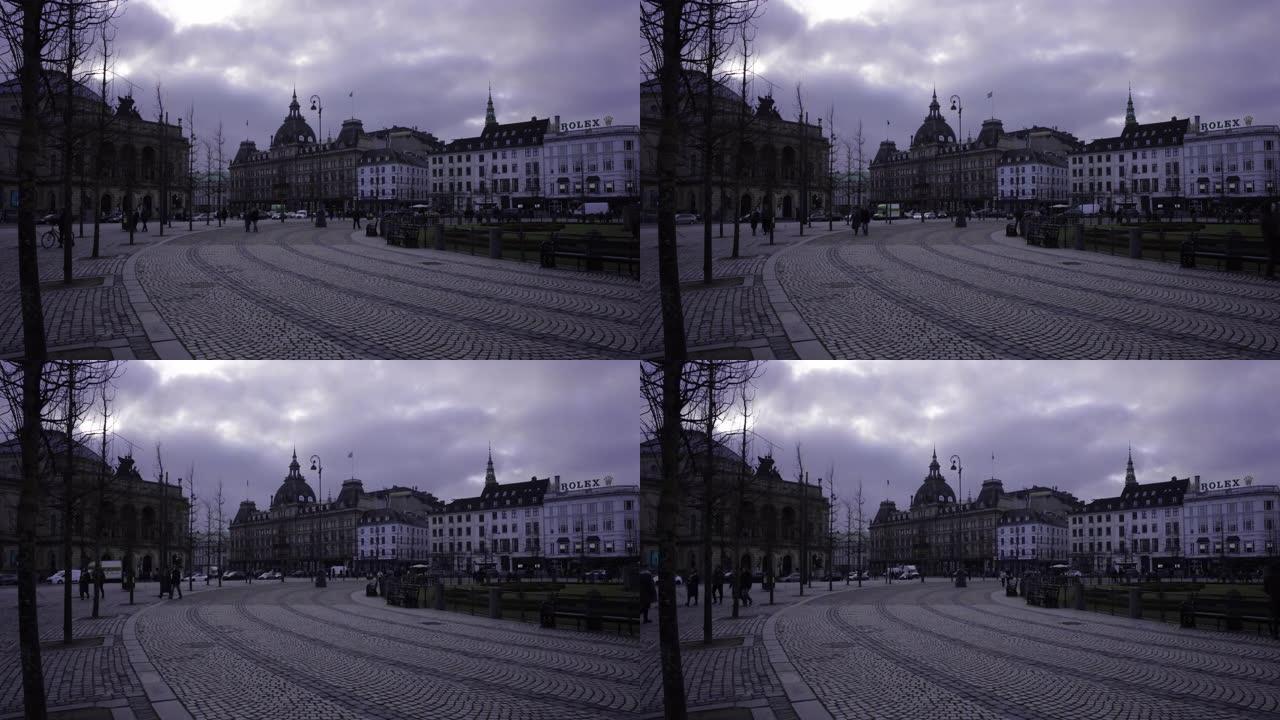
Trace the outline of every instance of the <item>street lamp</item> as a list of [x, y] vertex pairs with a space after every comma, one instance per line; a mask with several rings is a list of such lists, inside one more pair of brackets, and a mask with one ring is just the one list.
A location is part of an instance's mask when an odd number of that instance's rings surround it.
[[[964, 141], [963, 128], [963, 119], [962, 121], [963, 108], [961, 98], [954, 93], [950, 98], [951, 105], [950, 109], [957, 112], [959, 120], [958, 127], [958, 140], [962, 150]], [[961, 180], [960, 197], [962, 204], [964, 200], [963, 185], [963, 154], [961, 154], [961, 167], [960, 176]]]
[[[319, 480], [318, 489], [318, 500], [323, 503], [323, 471], [322, 462], [320, 456], [314, 454], [310, 457], [311, 469], [318, 472]], [[315, 548], [315, 542], [313, 542], [313, 551]], [[318, 522], [313, 520], [313, 526], [314, 528], [314, 522]]]
[[[319, 134], [318, 136], [322, 149], [324, 140], [323, 129], [323, 108], [321, 98], [314, 93], [309, 99], [311, 103], [311, 110], [318, 112], [319, 122]], [[315, 216], [315, 227], [326, 227], [325, 211], [322, 200], [318, 198], [317, 203], [319, 206]], [[312, 171], [313, 175], [313, 187], [315, 182], [315, 173], [316, 175], [315, 163], [320, 161], [317, 159], [313, 159]]]
[[[953, 454], [950, 458], [951, 465], [951, 469], [958, 472], [959, 479], [958, 490], [958, 497], [960, 504], [958, 507], [962, 508], [963, 498], [963, 488], [962, 475], [963, 471], [961, 459], [958, 455]], [[963, 549], [958, 549], [959, 562], [963, 566]], [[961, 529], [959, 537], [963, 538], [963, 532]]]

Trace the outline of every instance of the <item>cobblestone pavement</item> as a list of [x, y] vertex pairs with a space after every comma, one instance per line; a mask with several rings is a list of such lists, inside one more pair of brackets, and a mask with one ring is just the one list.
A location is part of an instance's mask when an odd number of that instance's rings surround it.
[[[73, 251], [72, 277], [80, 281], [101, 278], [101, 285], [78, 285], [68, 288], [50, 285], [42, 294], [48, 347], [53, 351], [72, 353], [93, 349], [103, 356], [122, 359], [159, 357], [148, 341], [145, 326], [132, 304], [125, 282], [126, 264], [132, 256], [170, 237], [187, 234], [187, 223], [175, 223], [161, 238], [157, 233], [158, 223], [152, 222], [147, 233], [135, 233], [135, 244], [130, 245], [128, 233], [121, 231], [118, 224], [101, 226], [99, 258], [92, 258], [92, 226], [85, 225], [85, 238], [77, 238]], [[5, 300], [0, 306], [0, 357], [21, 355], [23, 346], [19, 297], [16, 225], [7, 224], [0, 227], [0, 294]], [[40, 274], [43, 282], [60, 282], [62, 278], [62, 249], [37, 249]], [[203, 233], [207, 227], [197, 222], [193, 232]], [[50, 226], [38, 225], [37, 232], [44, 233]]]
[[[1244, 273], [1228, 273], [1078, 251], [1027, 246], [1023, 239], [1002, 237], [1003, 223], [975, 222], [963, 230], [943, 222], [874, 224], [868, 237], [853, 237], [847, 228], [830, 233], [815, 226], [803, 240], [791, 236], [775, 258], [744, 270], [722, 262], [716, 269], [717, 278], [753, 273], [751, 286], [687, 292], [686, 321], [691, 347], [769, 348], [779, 357], [778, 347], [814, 336], [831, 356], [847, 358], [1062, 358], [1089, 359], [1280, 358], [1280, 283]], [[687, 225], [680, 230], [682, 275], [700, 273], [701, 244]], [[642, 319], [646, 355], [661, 347], [656, 314]], [[650, 230], [641, 246], [656, 258], [656, 230]], [[656, 269], [647, 268], [647, 287], [656, 285]], [[774, 282], [783, 295], [757, 288]]]
[[1184, 630], [1172, 625], [1066, 610], [1047, 610], [1026, 606], [1022, 599], [1002, 597], [998, 583], [978, 581], [960, 591], [941, 581], [922, 584], [911, 583], [820, 597], [779, 614], [774, 629], [783, 652], [825, 710], [835, 717], [918, 718], [1273, 718], [1280, 709], [1280, 644], [1266, 638], [1206, 630]]
[[320, 591], [306, 582], [254, 583], [182, 603], [166, 603], [146, 613], [137, 624], [139, 640], [152, 664], [195, 718], [461, 718], [585, 718], [637, 712], [640, 700], [640, 645], [634, 639], [572, 630], [543, 630], [532, 624], [485, 620], [436, 611], [387, 608], [380, 598], [363, 598], [363, 583], [335, 582]]
[[[147, 341], [171, 341], [196, 359], [325, 358], [493, 358], [534, 359], [635, 357], [637, 350], [639, 283], [606, 273], [560, 270], [436, 251], [389, 249], [381, 238], [365, 238], [340, 227], [317, 229], [306, 223], [262, 223], [260, 233], [246, 235], [240, 225], [160, 241], [149, 236], [145, 252], [112, 246], [109, 259], [76, 263], [77, 276], [107, 276], [103, 287], [52, 291], [44, 298], [52, 345], [106, 347], [116, 357], [156, 357]], [[0, 356], [21, 354], [16, 264], [6, 263], [2, 283], [12, 299], [0, 319]], [[53, 251], [42, 251], [42, 276], [58, 277]], [[131, 297], [125, 286], [136, 276], [137, 287]], [[16, 256], [16, 231], [9, 251]]]
[[[124, 627], [130, 618], [152, 603], [165, 602], [157, 599], [158, 583], [139, 583], [135, 593], [135, 605], [128, 605], [128, 596], [118, 585], [106, 584], [104, 597], [100, 602], [99, 619], [90, 619], [92, 601], [78, 599], [78, 586], [72, 588], [73, 640], [102, 638], [100, 645], [78, 645], [65, 649], [49, 646], [42, 651], [47, 705], [51, 708], [91, 704], [106, 707], [127, 707], [136, 705], [135, 716], [146, 717], [148, 705], [142, 685], [127, 656], [124, 640]], [[0, 717], [21, 716], [23, 696], [19, 658], [16, 587], [0, 587]], [[63, 585], [41, 585], [38, 589], [38, 613], [42, 643], [62, 643]], [[213, 589], [196, 584], [193, 593], [198, 596]]]

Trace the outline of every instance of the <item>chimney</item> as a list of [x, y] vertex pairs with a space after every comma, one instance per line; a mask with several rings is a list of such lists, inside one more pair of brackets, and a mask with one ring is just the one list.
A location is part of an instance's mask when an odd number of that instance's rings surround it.
[[552, 131], [557, 134], [559, 133], [560, 123], [560, 116], [556, 115], [553, 122]]
[[1194, 133], [1198, 133], [1200, 125], [1200, 118], [1199, 114], [1194, 116], [1194, 121], [1190, 130]]

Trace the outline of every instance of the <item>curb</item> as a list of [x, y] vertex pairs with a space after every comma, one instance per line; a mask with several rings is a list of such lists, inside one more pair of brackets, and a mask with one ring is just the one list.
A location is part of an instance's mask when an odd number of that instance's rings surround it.
[[[832, 355], [820, 341], [789, 299], [781, 285], [776, 273], [776, 262], [779, 257], [823, 235], [815, 234], [799, 241], [771, 255], [765, 263], [762, 273], [770, 304], [778, 316], [788, 340], [801, 360], [816, 360], [833, 359]], [[833, 234], [837, 231], [829, 231], [825, 234]]]
[[135, 253], [126, 260], [122, 273], [123, 280], [130, 303], [138, 317], [148, 341], [160, 359], [189, 360], [194, 358], [182, 344], [148, 298], [137, 277], [135, 265], [138, 257], [146, 252], [179, 238], [219, 229], [215, 225], [206, 228], [173, 235]]

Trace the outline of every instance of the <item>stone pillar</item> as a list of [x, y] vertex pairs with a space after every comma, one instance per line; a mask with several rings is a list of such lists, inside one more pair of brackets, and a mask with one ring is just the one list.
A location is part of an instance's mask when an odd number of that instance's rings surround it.
[[445, 250], [445, 237], [443, 224], [431, 225], [431, 231], [433, 235], [433, 245], [436, 250]]
[[1130, 588], [1128, 600], [1128, 614], [1130, 618], [1136, 618], [1140, 619], [1142, 616], [1142, 611], [1141, 590], [1137, 588]]
[[1075, 594], [1073, 606], [1076, 610], [1086, 610], [1086, 588], [1082, 582], [1077, 581], [1073, 586], [1074, 588]]
[[1142, 230], [1138, 228], [1131, 228], [1129, 231], [1129, 258], [1140, 259], [1142, 256]]
[[1081, 251], [1085, 250], [1085, 236], [1083, 224], [1077, 224], [1072, 226], [1073, 239], [1074, 249]]
[[501, 619], [502, 615], [501, 608], [501, 599], [502, 589], [494, 587], [489, 589], [488, 610], [488, 616], [493, 619]]
[[445, 587], [443, 581], [437, 581], [434, 586], [435, 587], [434, 598], [434, 608], [437, 610], [445, 610]]
[[491, 228], [489, 231], [489, 258], [500, 259], [502, 256], [502, 245], [501, 241], [502, 235], [502, 230], [498, 228]]

